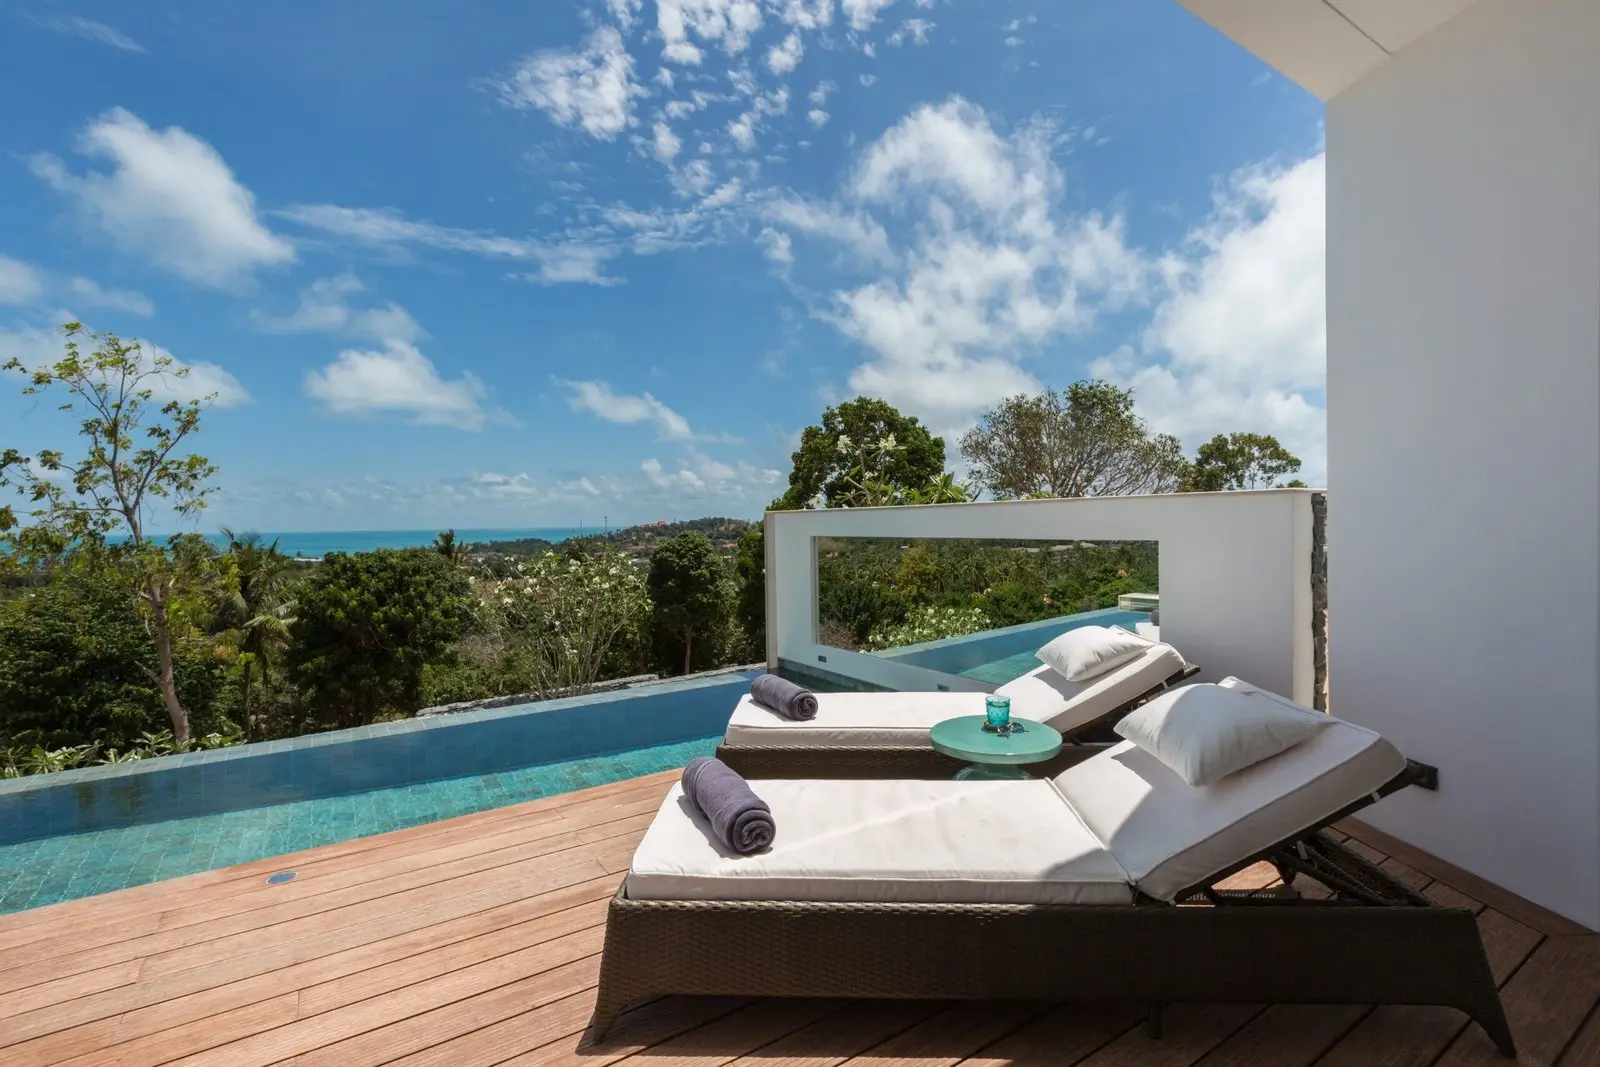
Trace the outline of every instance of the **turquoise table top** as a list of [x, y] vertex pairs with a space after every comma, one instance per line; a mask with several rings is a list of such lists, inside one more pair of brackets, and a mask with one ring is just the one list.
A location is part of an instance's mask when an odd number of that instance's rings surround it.
[[1062, 736], [1055, 730], [1043, 723], [1013, 717], [1012, 722], [1023, 726], [1023, 731], [1002, 735], [983, 730], [985, 715], [959, 717], [941, 721], [931, 729], [932, 746], [941, 753], [973, 763], [1007, 765], [1027, 764], [1047, 760], [1056, 755], [1062, 747]]

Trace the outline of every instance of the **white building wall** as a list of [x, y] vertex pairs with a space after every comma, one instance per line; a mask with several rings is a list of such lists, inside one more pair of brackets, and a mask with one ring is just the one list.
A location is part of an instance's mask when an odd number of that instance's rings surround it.
[[911, 665], [817, 643], [815, 538], [852, 537], [1150, 540], [1159, 542], [1162, 639], [1203, 669], [1199, 679], [1213, 681], [1232, 674], [1310, 705], [1313, 685], [1311, 600], [1312, 494], [1308, 489], [985, 503], [912, 507], [771, 512], [766, 517], [768, 655], [773, 665], [779, 658], [892, 688], [914, 690], [952, 679]]
[[1369, 812], [1372, 824], [1589, 927], [1600, 928], [1600, 325], [1600, 3], [1596, 0], [1482, 0], [1329, 101], [1327, 111], [1331, 692], [1334, 712], [1379, 729], [1411, 756], [1440, 767], [1440, 792], [1404, 791]]

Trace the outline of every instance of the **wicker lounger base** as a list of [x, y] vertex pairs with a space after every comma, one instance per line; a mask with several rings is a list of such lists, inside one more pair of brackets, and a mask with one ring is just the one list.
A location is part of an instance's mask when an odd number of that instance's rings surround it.
[[[951, 778], [968, 764], [926, 746], [886, 747], [730, 746], [724, 743], [718, 746], [716, 756], [745, 778], [866, 779], [887, 778], [910, 779], [932, 779]], [[1120, 740], [1109, 728], [1110, 724], [1172, 686], [1197, 674], [1200, 667], [1190, 664], [1153, 688], [1076, 731], [1059, 756], [1045, 763], [1029, 766], [1034, 777], [1050, 777], [1098, 752], [1090, 743], [1113, 743]]]
[[661, 994], [928, 999], [1124, 1000], [1145, 1003], [1302, 1003], [1443, 1005], [1460, 1009], [1481, 1025], [1503, 1055], [1516, 1054], [1472, 912], [1438, 907], [1389, 908], [1334, 902], [1304, 902], [1242, 907], [932, 905], [633, 901], [620, 890], [610, 909], [592, 1036], [599, 1040], [628, 1002]]

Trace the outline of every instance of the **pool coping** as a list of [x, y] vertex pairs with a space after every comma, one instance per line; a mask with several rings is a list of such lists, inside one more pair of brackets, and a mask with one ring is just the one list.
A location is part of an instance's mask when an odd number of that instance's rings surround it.
[[528, 715], [536, 715], [628, 699], [644, 692], [678, 692], [726, 685], [732, 675], [746, 674], [754, 678], [764, 667], [728, 669], [648, 682], [621, 688], [540, 701], [399, 720], [268, 741], [247, 743], [114, 764], [105, 764], [0, 780], [0, 798], [152, 774], [168, 769], [224, 763], [256, 756], [311, 750], [369, 739], [456, 729], [466, 725]]

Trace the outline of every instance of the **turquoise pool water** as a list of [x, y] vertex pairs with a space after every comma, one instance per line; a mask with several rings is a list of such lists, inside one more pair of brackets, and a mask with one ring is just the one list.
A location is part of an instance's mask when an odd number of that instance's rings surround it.
[[961, 676], [998, 685], [1002, 685], [1030, 672], [1041, 664], [1032, 650], [1012, 655], [995, 661], [974, 666], [958, 672]]
[[11, 912], [463, 815], [682, 766], [693, 758], [713, 753], [719, 739], [715, 737], [474, 776], [442, 779], [348, 794], [39, 839], [0, 846], [0, 913]]

